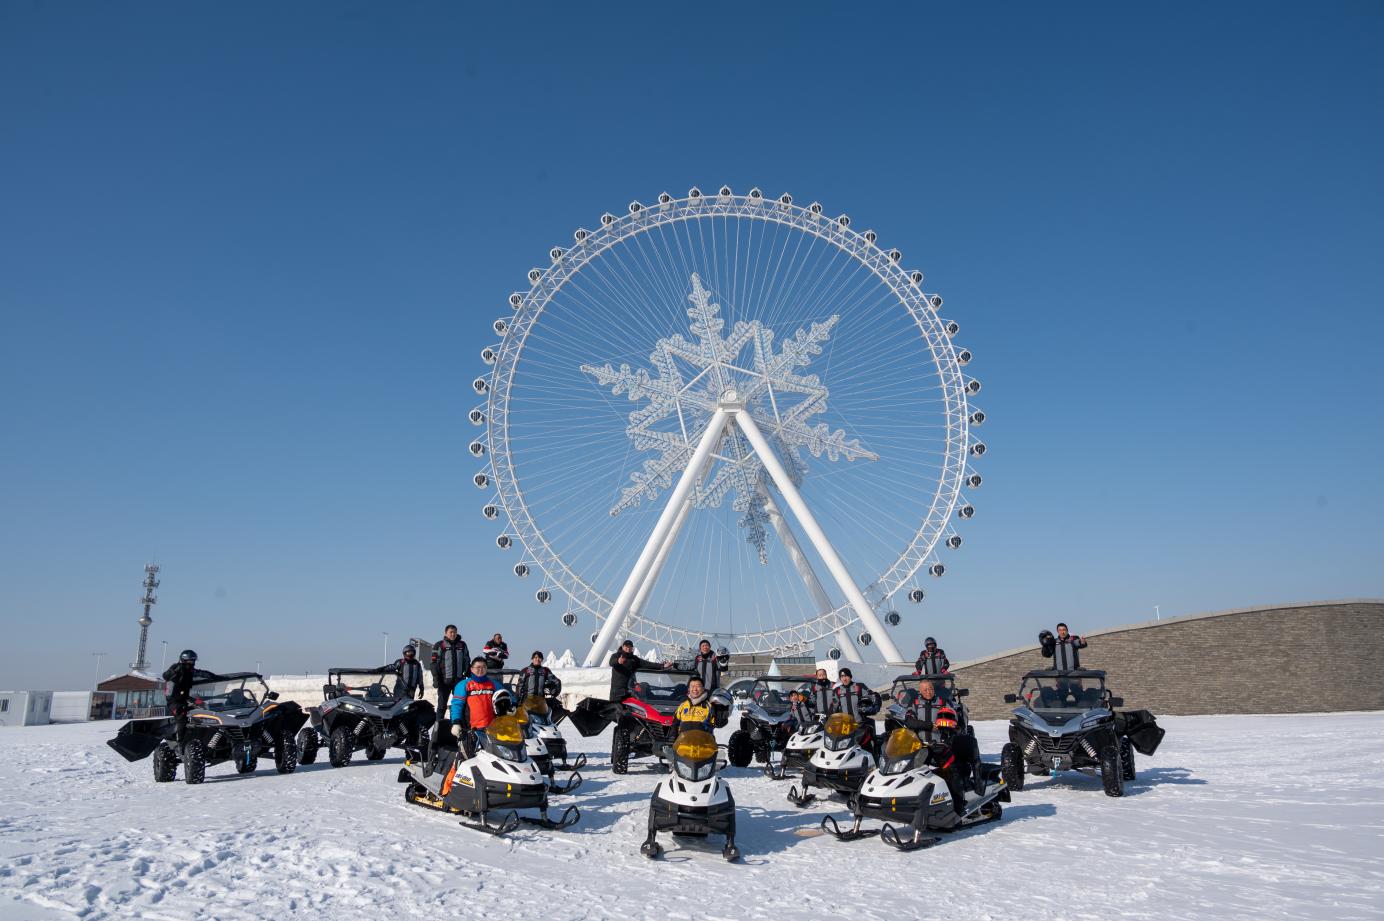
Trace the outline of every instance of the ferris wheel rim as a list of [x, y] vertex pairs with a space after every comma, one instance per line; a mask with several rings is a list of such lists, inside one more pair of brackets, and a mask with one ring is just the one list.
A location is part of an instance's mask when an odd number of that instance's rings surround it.
[[[572, 606], [589, 612], [601, 623], [609, 614], [612, 600], [592, 585], [553, 548], [525, 499], [509, 448], [509, 398], [525, 343], [549, 304], [569, 280], [608, 250], [637, 235], [668, 224], [720, 217], [759, 220], [804, 232], [852, 259], [884, 284], [918, 327], [941, 384], [946, 422], [945, 449], [941, 471], [918, 528], [895, 560], [865, 589], [876, 609], [901, 590], [931, 558], [956, 509], [967, 473], [970, 441], [967, 382], [946, 328], [920, 283], [901, 267], [898, 252], [878, 246], [872, 233], [851, 230], [848, 219], [827, 217], [817, 203], [804, 207], [787, 200], [735, 194], [689, 194], [684, 197], [660, 196], [657, 204], [632, 203], [626, 215], [604, 214], [596, 231], [578, 230], [574, 247], [553, 247], [549, 267], [529, 271], [530, 290], [510, 295], [514, 312], [505, 325], [486, 386], [486, 443], [495, 492], [512, 531], [548, 583], [563, 591]], [[729, 637], [736, 652], [802, 649], [859, 621], [847, 602], [782, 628], [736, 632]], [[658, 645], [691, 645], [706, 634], [635, 613], [627, 619], [624, 632]]]

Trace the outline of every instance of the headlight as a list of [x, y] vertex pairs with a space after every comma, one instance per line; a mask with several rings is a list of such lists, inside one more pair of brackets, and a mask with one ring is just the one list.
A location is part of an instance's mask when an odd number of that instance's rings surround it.
[[1103, 715], [1096, 715], [1084, 718], [1081, 724], [1081, 728], [1085, 729], [1099, 724], [1107, 718]]
[[700, 781], [708, 779], [715, 773], [715, 758], [697, 764], [674, 758], [674, 768], [678, 775], [684, 779], [692, 781]]
[[515, 762], [520, 762], [524, 760], [524, 750], [521, 746], [517, 746], [494, 742], [490, 745], [492, 753], [504, 760]]
[[903, 773], [911, 768], [915, 759], [915, 754], [910, 754], [895, 758], [886, 758], [881, 762], [880, 771], [886, 775], [893, 775]]
[[826, 735], [823, 741], [824, 745], [828, 750], [835, 751], [841, 751], [849, 749], [853, 744], [853, 736], [838, 736]]
[[673, 766], [677, 774], [684, 779], [689, 780], [695, 780], [695, 770], [694, 766], [674, 758]]

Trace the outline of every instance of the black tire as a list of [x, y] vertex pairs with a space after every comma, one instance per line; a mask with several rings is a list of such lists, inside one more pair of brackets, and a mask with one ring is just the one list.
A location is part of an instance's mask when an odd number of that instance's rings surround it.
[[1013, 743], [1007, 743], [1002, 747], [1001, 760], [1001, 772], [1004, 780], [1009, 789], [1014, 792], [1019, 792], [1023, 790], [1025, 782], [1025, 766], [1023, 754], [1017, 745]]
[[973, 739], [975, 738], [975, 731], [973, 726], [968, 724], [965, 728], [965, 733]]
[[161, 744], [155, 750], [152, 757], [152, 763], [155, 782], [172, 782], [175, 778], [178, 761], [176, 755], [165, 746]]
[[283, 730], [279, 735], [274, 751], [274, 759], [276, 771], [280, 774], [292, 774], [298, 765], [299, 751], [291, 732]]
[[618, 725], [614, 730], [612, 738], [611, 765], [613, 774], [626, 774], [628, 770], [628, 762], [630, 751], [630, 742], [628, 729]]
[[1129, 738], [1122, 738], [1120, 743], [1121, 765], [1121, 776], [1124, 781], [1129, 782], [1136, 780], [1135, 753]]
[[183, 748], [184, 780], [189, 785], [200, 784], [204, 782], [206, 769], [205, 754], [202, 742], [195, 739], [187, 742]]
[[237, 774], [249, 774], [256, 770], [257, 766], [257, 758], [251, 757], [248, 761], [244, 760], [236, 760], [235, 767]]
[[343, 727], [337, 727], [331, 734], [329, 741], [329, 762], [334, 767], [341, 767], [350, 764], [352, 755], [354, 740], [350, 731]]
[[754, 746], [749, 734], [743, 730], [738, 730], [731, 735], [727, 747], [728, 758], [731, 765], [740, 768], [749, 766], [754, 755]]
[[1101, 750], [1099, 759], [1100, 771], [1105, 794], [1111, 797], [1121, 797], [1124, 793], [1120, 750], [1118, 744], [1111, 744]]
[[298, 754], [297, 760], [298, 764], [311, 764], [315, 762], [320, 745], [320, 741], [317, 731], [309, 727], [305, 727], [298, 733], [296, 746]]
[[388, 749], [377, 749], [372, 746], [367, 746], [366, 753], [367, 760], [372, 762], [381, 760], [386, 756]]

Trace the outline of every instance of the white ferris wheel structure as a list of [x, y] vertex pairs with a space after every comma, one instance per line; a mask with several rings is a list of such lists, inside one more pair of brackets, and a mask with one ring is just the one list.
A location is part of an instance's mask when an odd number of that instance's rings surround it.
[[962, 546], [955, 524], [976, 512], [964, 493], [982, 484], [972, 465], [987, 449], [973, 434], [986, 415], [969, 404], [981, 384], [965, 372], [973, 354], [953, 344], [960, 325], [941, 316], [942, 297], [924, 292], [922, 272], [903, 268], [901, 255], [820, 206], [723, 189], [631, 203], [624, 215], [604, 214], [596, 228], [576, 230], [573, 245], [549, 250], [549, 265], [528, 271], [529, 289], [509, 295], [509, 312], [492, 324], [499, 341], [481, 351], [490, 371], [472, 382], [483, 403], [469, 411], [470, 422], [485, 430], [468, 448], [483, 465], [472, 481], [487, 494], [483, 517], [504, 524], [495, 545], [513, 554], [512, 573], [539, 582], [533, 597], [560, 610], [563, 624], [593, 626], [586, 666], [597, 665], [619, 640], [635, 636], [668, 652], [692, 648], [704, 637], [735, 652], [780, 655], [820, 650], [855, 661], [872, 645], [890, 663], [904, 660], [889, 631], [902, 623], [901, 601], [923, 602], [922, 578], [946, 572], [938, 552]]

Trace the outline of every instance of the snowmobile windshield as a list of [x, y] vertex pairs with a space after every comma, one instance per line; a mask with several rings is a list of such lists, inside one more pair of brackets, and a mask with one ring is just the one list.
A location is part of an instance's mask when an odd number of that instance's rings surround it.
[[531, 695], [522, 702], [515, 715], [522, 711], [535, 724], [544, 725], [549, 722], [549, 709], [545, 698], [539, 695]]
[[755, 680], [750, 694], [751, 700], [769, 713], [777, 715], [788, 712], [791, 702], [788, 696], [794, 691], [809, 692], [808, 682], [801, 678], [788, 678], [762, 677]]
[[922, 682], [927, 682], [932, 685], [937, 698], [949, 703], [954, 703], [954, 679], [951, 675], [935, 676], [917, 676], [912, 675], [895, 678], [891, 688], [891, 696], [894, 701], [905, 707], [911, 707], [922, 695], [920, 688]]
[[900, 727], [891, 732], [884, 746], [880, 768], [881, 772], [888, 775], [901, 773], [911, 768], [917, 754], [922, 748], [921, 740], [912, 730]]
[[259, 676], [213, 676], [211, 680], [196, 682], [191, 689], [191, 695], [196, 706], [216, 712], [253, 710], [265, 696], [268, 690]]
[[1025, 677], [1020, 690], [1020, 699], [1031, 709], [1041, 711], [1084, 711], [1104, 706], [1106, 694], [1103, 677], [1078, 677], [1067, 675], [1043, 676], [1030, 675]]
[[635, 679], [631, 684], [631, 695], [638, 700], [658, 707], [679, 704], [687, 695], [687, 680], [689, 676], [674, 672], [656, 671], [644, 672], [636, 672]]
[[525, 751], [524, 744], [525, 732], [523, 724], [512, 714], [495, 718], [482, 732], [485, 739], [485, 748], [497, 756], [508, 761], [519, 762], [525, 760]]
[[339, 695], [374, 703], [392, 702], [395, 698], [395, 687], [400, 677], [392, 670], [346, 671], [334, 672], [332, 676]]
[[824, 745], [828, 750], [837, 751], [844, 750], [852, 745], [854, 736], [860, 724], [853, 718], [845, 713], [834, 713], [827, 719], [824, 729]]
[[715, 761], [718, 748], [714, 736], [703, 730], [688, 730], [679, 734], [673, 746], [674, 766], [679, 776], [687, 780], [698, 781], [707, 779], [715, 772]]

